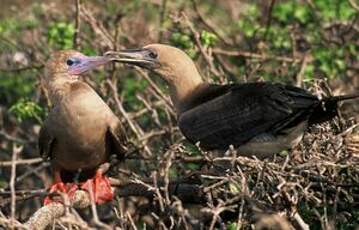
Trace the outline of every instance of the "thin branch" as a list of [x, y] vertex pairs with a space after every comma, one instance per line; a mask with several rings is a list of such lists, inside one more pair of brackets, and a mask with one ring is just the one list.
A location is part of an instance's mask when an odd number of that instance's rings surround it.
[[296, 85], [297, 87], [301, 87], [303, 82], [305, 71], [308, 64], [311, 60], [309, 55], [307, 54], [306, 53], [303, 59], [301, 67], [299, 73], [297, 74], [296, 81]]
[[191, 0], [194, 9], [198, 17], [203, 24], [213, 33], [225, 44], [229, 46], [234, 45], [229, 40], [225, 38], [220, 34], [212, 23], [202, 15], [198, 7], [196, 0]]
[[78, 49], [79, 48], [80, 40], [79, 34], [80, 32], [80, 26], [81, 22], [80, 18], [81, 4], [81, 0], [75, 0], [76, 11], [75, 22], [75, 31], [73, 39], [73, 45], [74, 49]]
[[301, 228], [303, 230], [308, 230], [310, 229], [309, 226], [302, 218], [299, 214], [298, 211], [294, 216], [293, 218], [295, 219], [297, 223]]
[[[0, 131], [0, 136], [1, 136], [10, 141], [16, 142], [16, 143], [20, 144], [24, 144], [28, 142], [28, 141], [25, 140], [17, 137], [14, 137], [8, 134], [4, 131]], [[11, 166], [11, 163], [10, 164]]]
[[80, 15], [91, 27], [94, 31], [101, 39], [101, 41], [104, 45], [105, 46], [110, 49], [113, 50], [114, 46], [114, 40], [110, 33], [109, 33], [103, 25], [103, 24], [98, 21], [92, 14], [91, 12], [84, 7], [82, 6], [81, 8]]
[[173, 116], [176, 116], [176, 112], [175, 114], [171, 101], [169, 99], [161, 90], [156, 84], [156, 83], [152, 81], [152, 80], [145, 71], [144, 71], [140, 68], [136, 68], [136, 69], [140, 75], [146, 79], [154, 91], [158, 94], [159, 98], [163, 100], [164, 101], [167, 108]]
[[213, 60], [213, 58], [208, 55], [205, 50], [201, 43], [200, 36], [200, 35], [195, 29], [193, 25], [187, 16], [184, 12], [182, 12], [182, 16], [189, 29], [190, 29], [195, 39], [196, 44], [200, 51], [206, 62], [209, 66], [211, 73], [220, 78], [221, 78], [222, 75], [217, 69], [214, 65]]
[[8, 69], [0, 68], [0, 71], [3, 72], [19, 72], [31, 70], [35, 69], [36, 70], [40, 70], [45, 66], [43, 65], [30, 65], [32, 66], [27, 66], [16, 68], [12, 68]]
[[263, 60], [268, 60], [272, 59], [278, 61], [284, 62], [297, 64], [301, 62], [301, 60], [296, 58], [285, 57], [279, 56], [273, 56], [264, 54], [260, 54], [243, 51], [231, 51], [219, 49], [213, 49], [213, 53], [222, 55], [231, 56], [240, 56], [249, 58], [253, 58]]
[[163, 36], [163, 28], [164, 30], [163, 26], [165, 21], [166, 15], [167, 4], [167, 0], [162, 0], [161, 7], [160, 15], [159, 28], [159, 42], [162, 42]]
[[23, 164], [28, 165], [35, 164], [43, 162], [43, 159], [41, 158], [35, 158], [31, 159], [21, 159], [14, 161], [16, 162], [10, 161], [0, 161], [0, 167], [7, 167], [12, 166], [13, 163], [17, 165], [21, 165]]
[[264, 38], [266, 38], [268, 34], [269, 30], [271, 26], [272, 20], [272, 14], [273, 8], [276, 2], [276, 0], [271, 0], [271, 1], [268, 11], [267, 19], [266, 24], [266, 28], [264, 36]]
[[[107, 80], [107, 82], [111, 89], [114, 95], [114, 99], [121, 114], [129, 125], [131, 129], [135, 134], [138, 140], [139, 139], [144, 135], [144, 133], [141, 128], [134, 123], [129, 117], [128, 113], [127, 112], [124, 108], [119, 98], [117, 89], [113, 82], [109, 80]], [[144, 145], [144, 149], [150, 156], [153, 155], [151, 151], [147, 145], [145, 143]]]
[[356, 0], [348, 0], [350, 4], [355, 10], [359, 12], [359, 5], [354, 1]]
[[16, 160], [23, 147], [22, 146], [18, 147], [14, 145], [13, 150], [12, 158], [11, 173], [10, 183], [11, 199], [11, 222], [14, 223], [16, 219], [15, 220], [16, 210], [16, 194], [15, 189], [16, 171]]

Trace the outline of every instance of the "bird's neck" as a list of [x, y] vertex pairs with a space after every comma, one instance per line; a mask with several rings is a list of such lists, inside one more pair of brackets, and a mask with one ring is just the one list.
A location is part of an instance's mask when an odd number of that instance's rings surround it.
[[178, 77], [176, 77], [174, 81], [169, 84], [170, 94], [171, 100], [178, 114], [182, 112], [185, 107], [186, 103], [193, 94], [203, 85], [205, 85], [208, 83], [205, 83], [200, 75], [197, 71], [192, 71], [192, 72], [188, 74], [184, 74]]
[[71, 91], [71, 84], [78, 82], [78, 76], [57, 76], [52, 80], [46, 83], [46, 87], [48, 92], [49, 98], [52, 104], [56, 104], [62, 100], [67, 94], [68, 96], [70, 89]]

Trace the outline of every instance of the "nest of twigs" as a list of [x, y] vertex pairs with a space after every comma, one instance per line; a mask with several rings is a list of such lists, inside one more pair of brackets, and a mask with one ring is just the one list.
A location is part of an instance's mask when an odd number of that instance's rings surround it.
[[[193, 156], [193, 151], [189, 152], [181, 143], [172, 145], [160, 159], [144, 158], [135, 153], [126, 160], [127, 170], [122, 161], [110, 170], [116, 190], [117, 201], [112, 204], [113, 210], [101, 211], [101, 217], [96, 216], [94, 224], [104, 227], [109, 227], [113, 224], [122, 228], [136, 228], [136, 223], [141, 223], [148, 228], [177, 228], [192, 229], [223, 228], [227, 226], [251, 228], [254, 224], [257, 228], [288, 229], [309, 229], [307, 223], [315, 223], [323, 229], [343, 225], [355, 227], [359, 202], [359, 170], [357, 166], [359, 158], [359, 134], [354, 133], [356, 125], [351, 122], [340, 122], [336, 120], [312, 128], [298, 147], [290, 152], [282, 152], [272, 159], [263, 160], [239, 156], [235, 150], [228, 150], [224, 156], [198, 150], [198, 155]], [[62, 225], [68, 224], [81, 229], [90, 227], [84, 220], [93, 218], [90, 209], [83, 209], [81, 216], [73, 209], [67, 210], [61, 203], [54, 206], [40, 209], [27, 224], [37, 229], [41, 229], [52, 222], [54, 217], [63, 217], [53, 222]], [[91, 201], [82, 191], [76, 199], [68, 204], [78, 208], [91, 206]], [[11, 221], [2, 219], [3, 226], [10, 226]], [[19, 228], [30, 226], [17, 223]], [[174, 169], [182, 175], [173, 175]], [[143, 174], [144, 171], [151, 171], [150, 175]], [[107, 225], [101, 222], [105, 217]], [[195, 167], [180, 168], [184, 165]]]
[[[359, 134], [352, 133], [355, 125], [342, 122], [339, 129], [338, 121], [312, 127], [310, 134], [306, 134], [302, 143], [290, 153], [284, 152], [276, 156], [271, 160], [260, 160], [255, 158], [239, 157], [235, 151], [228, 151], [224, 157], [212, 157], [211, 153], [201, 152], [200, 156], [194, 157], [184, 157], [186, 153], [179, 144], [168, 151], [160, 165], [159, 175], [153, 174], [152, 181], [146, 183], [137, 178], [132, 182], [143, 185], [153, 192], [150, 202], [145, 204], [136, 217], [157, 224], [167, 226], [181, 226], [185, 228], [202, 227], [201, 228], [226, 226], [230, 222], [237, 223], [237, 227], [250, 226], [254, 224], [265, 227], [271, 226], [276, 229], [307, 228], [306, 222], [316, 223], [323, 228], [334, 227], [339, 223], [355, 223], [358, 208], [359, 190], [358, 146]], [[171, 167], [175, 167], [179, 160], [184, 164], [190, 162], [202, 163], [200, 171], [189, 173], [184, 179], [173, 182], [167, 180]], [[142, 210], [152, 210], [147, 212]]]

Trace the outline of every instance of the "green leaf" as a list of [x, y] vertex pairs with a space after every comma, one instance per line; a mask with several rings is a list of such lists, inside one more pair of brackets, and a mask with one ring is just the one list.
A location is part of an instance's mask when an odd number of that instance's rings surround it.
[[15, 115], [16, 118], [18, 122], [21, 122], [27, 119], [35, 119], [38, 123], [42, 124], [42, 118], [40, 117], [44, 116], [44, 112], [43, 108], [36, 103], [28, 99], [22, 98], [16, 103], [10, 107], [9, 112]]
[[191, 155], [195, 155], [194, 156], [202, 154], [201, 153], [201, 152], [197, 146], [192, 144], [186, 144], [185, 147], [186, 151]]
[[294, 16], [299, 22], [303, 24], [307, 23], [310, 19], [310, 13], [309, 8], [302, 5], [297, 5], [294, 12]]
[[72, 48], [73, 44], [73, 37], [75, 33], [75, 29], [72, 23], [60, 22], [56, 22], [58, 23], [52, 23], [49, 25], [48, 32], [48, 41], [50, 45], [57, 49], [68, 49]]
[[345, 70], [346, 69], [346, 65], [345, 61], [340, 59], [336, 59], [335, 62], [335, 63], [339, 70]]
[[233, 193], [240, 193], [241, 192], [241, 188], [237, 186], [237, 185], [233, 183], [229, 183], [229, 190]]
[[246, 37], [253, 37], [253, 36], [257, 29], [259, 29], [259, 25], [250, 21], [251, 20], [241, 19], [236, 23], [241, 31], [242, 32], [243, 32]]
[[314, 65], [312, 64], [308, 64], [304, 70], [304, 73], [305, 81], [309, 81], [313, 80], [314, 74]]
[[252, 4], [248, 4], [248, 6], [246, 10], [246, 15], [253, 17], [255, 17], [259, 16], [260, 12], [260, 11], [257, 6], [258, 5]]
[[214, 34], [210, 32], [203, 30], [201, 33], [201, 44], [202, 42], [203, 46], [208, 47], [215, 45], [215, 44], [218, 40], [217, 36]]
[[286, 150], [281, 151], [279, 154], [281, 157], [285, 157], [290, 153]]
[[187, 163], [186, 165], [185, 163], [186, 169], [193, 170], [199, 170], [201, 168], [199, 164], [191, 163]]
[[197, 52], [195, 48], [195, 45], [193, 41], [191, 36], [183, 32], [175, 32], [171, 34], [170, 40], [171, 44], [183, 50], [193, 59], [197, 56]]
[[291, 19], [294, 14], [294, 3], [292, 2], [282, 2], [284, 3], [277, 4], [274, 6], [273, 11], [273, 16], [277, 18], [279, 21], [283, 22], [287, 22]]
[[237, 230], [237, 223], [233, 222], [231, 223], [227, 226], [227, 230]]

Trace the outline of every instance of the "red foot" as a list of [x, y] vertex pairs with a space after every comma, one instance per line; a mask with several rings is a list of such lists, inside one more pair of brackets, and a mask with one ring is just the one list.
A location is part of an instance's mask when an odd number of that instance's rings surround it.
[[96, 204], [102, 204], [113, 199], [113, 192], [108, 177], [104, 176], [101, 172], [97, 171], [95, 177], [88, 180], [80, 186], [81, 188], [82, 189], [88, 191], [91, 195], [90, 190], [90, 188], [93, 192], [93, 196]]
[[[94, 178], [89, 179], [85, 182], [80, 184], [80, 187], [82, 189], [90, 193], [90, 188], [93, 192], [92, 193], [96, 204], [102, 204], [113, 199], [113, 192], [108, 177], [104, 176], [101, 172], [97, 171]], [[74, 183], [68, 183], [64, 184], [61, 180], [58, 171], [55, 174], [55, 181], [60, 181], [51, 186], [50, 193], [58, 192], [61, 193], [65, 193], [68, 197], [71, 200], [75, 193], [79, 188], [79, 186]], [[62, 202], [62, 198], [57, 196], [53, 197], [47, 196], [44, 201], [44, 205], [47, 205], [53, 202]]]
[[[70, 199], [72, 198], [78, 188], [78, 187], [76, 184], [72, 183], [68, 183], [64, 184], [63, 182], [59, 182], [52, 185], [49, 192], [52, 193], [58, 192], [59, 193], [65, 193], [68, 197]], [[44, 201], [44, 205], [47, 205], [53, 202], [62, 202], [62, 201], [61, 197], [57, 196], [52, 197], [48, 196], [47, 196]]]

